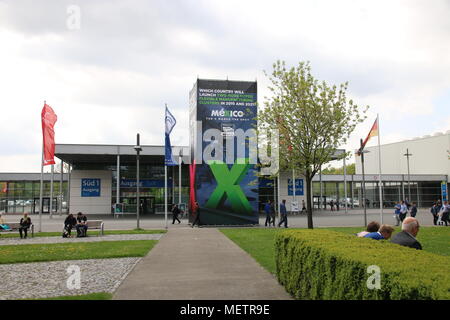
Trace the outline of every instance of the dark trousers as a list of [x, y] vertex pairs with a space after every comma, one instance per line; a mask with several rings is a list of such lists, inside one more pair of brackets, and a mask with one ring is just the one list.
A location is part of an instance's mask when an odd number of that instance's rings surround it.
[[200, 221], [200, 214], [197, 214], [195, 219], [194, 220], [193, 224], [192, 222], [192, 226], [193, 228], [196, 223], [198, 227], [199, 226], [201, 222]]
[[73, 225], [65, 225], [65, 230], [67, 230], [69, 237], [71, 235], [71, 231], [73, 227]]
[[403, 222], [403, 221], [406, 217], [406, 213], [400, 213], [399, 216], [401, 222]]
[[270, 227], [271, 221], [271, 216], [270, 214], [266, 214], [265, 226], [269, 225]]
[[447, 212], [443, 213], [441, 220], [442, 221], [445, 223], [445, 226], [448, 226], [448, 222], [450, 222], [450, 219], [449, 214], [450, 213]]
[[174, 224], [176, 220], [180, 223], [182, 222], [178, 219], [178, 214], [173, 214], [173, 220], [172, 224]]
[[87, 234], [87, 229], [88, 229], [87, 225], [83, 225], [80, 224], [76, 225], [77, 235], [77, 237], [85, 237]]
[[437, 225], [438, 215], [433, 213], [433, 224], [436, 225]]
[[275, 225], [275, 221], [276, 217], [275, 213], [271, 213], [272, 223], [274, 227]]
[[287, 222], [288, 224], [287, 218], [287, 214], [282, 214], [281, 217], [281, 219], [278, 224], [278, 226], [279, 228], [284, 221], [284, 227], [287, 228]]
[[[20, 227], [19, 229], [20, 237], [23, 238], [27, 238], [27, 235], [28, 227]], [[24, 237], [23, 235], [24, 233]]]

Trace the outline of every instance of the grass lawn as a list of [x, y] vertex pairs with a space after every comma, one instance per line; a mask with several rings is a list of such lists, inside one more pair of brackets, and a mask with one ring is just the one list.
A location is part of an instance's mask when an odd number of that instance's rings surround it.
[[[275, 274], [275, 250], [274, 245], [276, 233], [284, 229], [270, 228], [265, 229], [261, 228], [223, 228], [219, 230], [223, 233], [250, 255], [268, 271]], [[417, 238], [422, 245], [423, 250], [441, 255], [450, 256], [450, 227], [421, 227]], [[361, 227], [337, 227], [335, 228], [325, 228], [327, 229], [350, 234], [354, 234], [365, 229]], [[400, 229], [396, 228], [397, 233]]]
[[[104, 235], [130, 234], [153, 234], [166, 233], [166, 230], [159, 230], [153, 229], [149, 230], [141, 229], [134, 229], [130, 230], [108, 230], [104, 232]], [[60, 232], [35, 232], [34, 237], [45, 237], [60, 236], [62, 235], [62, 231]], [[0, 232], [0, 242], [2, 238], [18, 238], [20, 237], [18, 232]], [[88, 229], [88, 236], [95, 236], [99, 235], [100, 231], [96, 230], [89, 231]], [[77, 234], [76, 233], [75, 227], [72, 231], [72, 236]], [[31, 234], [29, 231], [28, 235], [31, 239]]]
[[111, 300], [113, 295], [111, 293], [103, 292], [97, 292], [99, 293], [94, 293], [82, 295], [66, 296], [62, 296], [46, 298], [34, 299], [26, 299], [29, 300]]
[[130, 241], [115, 241], [93, 242], [64, 243], [46, 244], [4, 245], [0, 246], [0, 264], [23, 263], [36, 262], [70, 260], [95, 259], [130, 257], [144, 257], [150, 250], [158, 242], [154, 240], [132, 240]]

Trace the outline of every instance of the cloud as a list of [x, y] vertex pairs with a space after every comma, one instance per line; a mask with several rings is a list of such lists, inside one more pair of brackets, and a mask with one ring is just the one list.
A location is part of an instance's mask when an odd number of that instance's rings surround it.
[[[371, 105], [367, 122], [358, 126], [345, 148], [351, 150], [357, 147], [360, 138], [365, 138], [377, 113], [381, 117], [382, 142], [406, 138], [435, 131], [437, 126], [432, 120], [438, 114], [441, 119], [449, 119], [450, 87], [450, 5], [448, 1], [379, 1], [375, 2], [347, 1], [151, 1], [43, 1], [0, 1], [0, 40], [5, 50], [0, 51], [0, 87], [2, 91], [2, 118], [7, 119], [0, 128], [0, 134], [4, 140], [0, 154], [1, 171], [9, 171], [11, 164], [4, 164], [8, 157], [40, 153], [40, 129], [39, 114], [44, 100], [48, 101], [58, 114], [56, 140], [60, 143], [133, 143], [137, 132], [141, 133], [143, 143], [162, 144], [162, 122], [165, 102], [177, 119], [172, 144], [188, 144], [188, 94], [196, 78], [258, 80], [259, 103], [263, 106], [264, 96], [269, 94], [263, 70], [270, 71], [274, 60], [282, 59], [292, 66], [303, 60], [310, 60], [316, 78], [335, 84], [349, 81], [349, 95], [358, 105]], [[68, 5], [79, 5], [81, 12], [80, 30], [67, 29]], [[411, 130], [409, 123], [421, 128]], [[435, 98], [444, 96], [438, 103]]]

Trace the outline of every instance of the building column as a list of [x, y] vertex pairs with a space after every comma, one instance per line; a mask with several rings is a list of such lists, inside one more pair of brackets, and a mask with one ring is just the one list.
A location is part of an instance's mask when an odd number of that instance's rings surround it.
[[[116, 172], [116, 208], [119, 204], [120, 207], [120, 154], [117, 154], [117, 158], [116, 163], [117, 167]], [[115, 212], [114, 213], [115, 215]]]
[[71, 183], [71, 171], [72, 167], [70, 163], [69, 162], [68, 169], [68, 186], [67, 203], [67, 213], [70, 213], [70, 201]]

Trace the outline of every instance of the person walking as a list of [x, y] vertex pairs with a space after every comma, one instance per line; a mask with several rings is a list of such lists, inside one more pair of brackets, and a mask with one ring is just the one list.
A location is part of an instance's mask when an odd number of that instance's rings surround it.
[[303, 199], [302, 201], [302, 209], [301, 213], [306, 213], [307, 210], [306, 209], [305, 201]]
[[332, 200], [331, 199], [330, 204], [331, 211], [334, 211], [334, 201]]
[[396, 225], [394, 226], [399, 226], [401, 221], [400, 217], [401, 211], [401, 203], [400, 201], [395, 205], [394, 210], [395, 208], [394, 215], [394, 216], [396, 220]]
[[[271, 203], [270, 208], [270, 214], [272, 225], [275, 227], [276, 212], [275, 207], [275, 203], [273, 203], [275, 202]], [[269, 221], [269, 225], [270, 227], [270, 223]]]
[[416, 217], [417, 211], [417, 206], [416, 202], [412, 202], [412, 205], [410, 211], [410, 216], [412, 217]]
[[432, 207], [431, 207], [430, 211], [433, 217], [433, 224], [436, 225], [437, 225], [437, 221], [439, 217], [439, 206], [438, 208], [437, 203], [433, 203]]
[[265, 215], [266, 213], [265, 227], [267, 227], [269, 225], [270, 228], [271, 220], [271, 201], [269, 200], [265, 203], [264, 207]]
[[444, 201], [443, 205], [442, 206], [440, 214], [441, 216], [441, 221], [445, 223], [445, 224], [447, 227], [449, 222], [450, 224], [450, 206], [448, 203], [448, 201]]
[[405, 202], [406, 201], [402, 201], [401, 203], [400, 214], [400, 220], [402, 223], [404, 219], [405, 219], [408, 212], [407, 206]]
[[173, 220], [172, 224], [176, 223], [175, 222], [176, 219], [180, 225], [181, 222], [178, 218], [179, 213], [180, 215], [180, 209], [179, 209], [177, 204], [174, 204], [173, 208], [172, 209]]
[[199, 227], [201, 223], [200, 218], [200, 208], [198, 202], [195, 202], [194, 206], [194, 210], [193, 210], [195, 215], [196, 215], [194, 222], [192, 224], [192, 229], [196, 223], [198, 228]]
[[31, 225], [31, 219], [32, 218], [28, 217], [28, 213], [24, 213], [24, 215], [21, 219], [19, 223], [20, 223], [19, 232], [21, 240], [23, 238], [27, 239], [27, 232]]
[[288, 227], [287, 223], [287, 214], [286, 205], [285, 207], [286, 200], [283, 199], [281, 204], [280, 207], [281, 220], [279, 221], [278, 226], [279, 228], [284, 222], [284, 227], [286, 228]]

